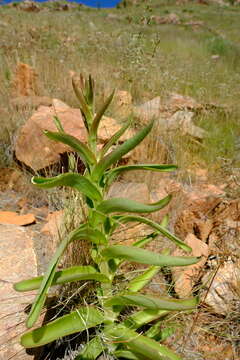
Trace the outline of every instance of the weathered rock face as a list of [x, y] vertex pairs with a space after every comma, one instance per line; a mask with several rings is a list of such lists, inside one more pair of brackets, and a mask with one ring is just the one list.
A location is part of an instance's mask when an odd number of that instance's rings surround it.
[[147, 123], [153, 119], [155, 119], [161, 131], [167, 132], [172, 131], [172, 132], [179, 131], [183, 135], [188, 135], [199, 140], [203, 139], [207, 132], [196, 126], [193, 121], [194, 113], [196, 111], [203, 108], [203, 106], [195, 101], [193, 98], [173, 93], [168, 96], [168, 98], [164, 100], [159, 97], [157, 97], [143, 104], [134, 107], [133, 110], [134, 117], [141, 122]]
[[[194, 285], [202, 274], [204, 265], [208, 257], [209, 253], [208, 245], [202, 241], [198, 239], [195, 235], [189, 233], [184, 242], [189, 245], [192, 249], [191, 256], [201, 256], [201, 260], [196, 264], [185, 267], [176, 267], [172, 268], [172, 272], [173, 278], [175, 285], [174, 287], [176, 292], [179, 296], [181, 298], [189, 297], [191, 295]], [[179, 249], [176, 249], [173, 254], [173, 256], [183, 256], [185, 255], [183, 251]]]
[[[41, 106], [27, 121], [24, 126], [20, 128], [16, 143], [15, 150], [17, 159], [36, 171], [58, 162], [61, 154], [72, 150], [69, 146], [49, 140], [43, 133], [44, 130], [57, 131], [53, 121], [53, 117], [57, 115], [61, 122], [66, 133], [74, 136], [84, 143], [87, 141], [87, 135], [80, 110], [72, 108], [57, 99], [53, 99], [52, 103], [52, 107]], [[114, 133], [120, 129], [121, 125], [111, 118], [103, 117], [102, 121], [99, 128], [99, 138], [102, 143], [106, 142]], [[130, 130], [120, 138], [125, 140], [132, 135], [132, 131]]]
[[240, 271], [239, 264], [233, 262], [231, 260], [227, 261], [221, 266], [214, 271], [209, 272], [204, 276], [203, 281], [206, 285], [206, 286], [210, 286], [204, 301], [207, 305], [211, 307], [214, 312], [218, 314], [226, 315], [236, 311], [239, 307], [240, 303], [238, 290], [239, 290], [240, 275]]
[[121, 90], [117, 90], [114, 96], [113, 102], [111, 105], [115, 114], [117, 114], [118, 118], [125, 119], [131, 114], [132, 110], [132, 98], [131, 94], [127, 91]]
[[152, 16], [151, 19], [153, 22], [160, 25], [161, 24], [173, 24], [175, 25], [180, 24], [180, 20], [179, 16], [174, 13], [170, 13], [169, 15], [163, 16]]
[[38, 76], [36, 72], [33, 68], [28, 65], [24, 63], [19, 63], [16, 68], [13, 82], [12, 87], [13, 87], [12, 92], [13, 97], [20, 96], [34, 96], [39, 95], [39, 91]]
[[19, 343], [19, 337], [25, 330], [25, 323], [26, 315], [24, 310], [27, 305], [33, 301], [34, 297], [33, 292], [22, 294], [17, 293], [13, 288], [14, 283], [37, 275], [37, 267], [35, 254], [33, 248], [33, 243], [31, 233], [31, 231], [21, 227], [13, 225], [0, 225], [0, 260], [1, 264], [0, 271], [0, 288], [1, 310], [1, 318], [0, 331], [1, 345], [4, 344], [1, 348], [0, 360], [10, 359], [12, 357], [21, 360], [26, 360], [33, 359], [33, 356], [26, 354], [26, 353]]
[[[55, 109], [49, 107], [41, 106], [24, 125], [20, 130], [17, 138], [15, 150], [17, 159], [36, 171], [46, 167], [59, 161], [60, 159], [60, 154], [70, 150], [70, 148], [66, 145], [49, 140], [43, 133], [44, 130], [57, 131], [52, 118], [56, 115]], [[66, 132], [77, 137], [80, 141], [85, 141], [86, 137], [86, 133], [83, 124], [81, 114], [79, 109], [58, 109], [57, 114]]]

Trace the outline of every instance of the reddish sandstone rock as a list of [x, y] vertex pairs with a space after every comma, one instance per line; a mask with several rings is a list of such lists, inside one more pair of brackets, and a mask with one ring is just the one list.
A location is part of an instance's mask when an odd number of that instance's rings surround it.
[[[84, 125], [81, 113], [79, 109], [71, 108], [59, 100], [53, 98], [53, 106], [51, 107], [41, 106], [27, 121], [19, 131], [15, 147], [15, 151], [17, 159], [36, 171], [58, 162], [60, 159], [60, 155], [68, 151], [72, 151], [70, 147], [64, 144], [50, 140], [44, 134], [44, 130], [57, 131], [53, 120], [54, 116], [58, 116], [66, 133], [76, 137], [85, 144], [87, 140], [87, 134]], [[117, 121], [111, 118], [103, 117], [102, 121], [99, 128], [99, 140], [103, 143], [107, 141], [114, 133], [120, 129], [121, 125], [117, 123]], [[122, 136], [121, 140], [126, 140], [128, 137], [133, 135], [133, 133], [130, 129], [127, 133]]]

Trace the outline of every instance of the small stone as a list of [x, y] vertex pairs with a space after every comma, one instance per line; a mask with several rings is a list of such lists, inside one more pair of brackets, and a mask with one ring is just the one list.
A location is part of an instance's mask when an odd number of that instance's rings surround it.
[[36, 222], [35, 216], [32, 214], [18, 215], [17, 213], [8, 211], [0, 211], [0, 224], [5, 224], [22, 225], [28, 225], [32, 224]]

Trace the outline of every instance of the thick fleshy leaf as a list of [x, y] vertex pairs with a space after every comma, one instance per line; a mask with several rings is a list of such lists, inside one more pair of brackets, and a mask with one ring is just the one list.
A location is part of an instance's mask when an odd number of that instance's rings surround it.
[[123, 326], [121, 325], [111, 328], [107, 331], [106, 335], [112, 336], [114, 341], [122, 342], [125, 347], [132, 351], [136, 354], [140, 354], [140, 356], [144, 356], [146, 360], [148, 359], [151, 360], [181, 360], [181, 358], [165, 346], [160, 344], [154, 340], [139, 334], [138, 333]]
[[118, 212], [123, 212], [144, 213], [149, 213], [157, 211], [161, 209], [167, 205], [170, 201], [171, 200], [171, 196], [170, 195], [166, 197], [157, 202], [150, 204], [143, 204], [133, 200], [124, 198], [111, 198], [103, 201], [98, 205], [97, 210], [100, 213], [109, 214], [107, 213]]
[[113, 98], [114, 94], [115, 91], [113, 91], [109, 97], [108, 97], [106, 101], [102, 106], [95, 116], [92, 124], [90, 130], [90, 135], [94, 137], [98, 136], [97, 135], [97, 132], [99, 125], [101, 119], [111, 102]]
[[94, 105], [94, 81], [91, 76], [92, 75], [89, 75], [87, 87], [86, 98], [88, 104], [91, 108], [93, 111]]
[[75, 137], [65, 133], [53, 132], [45, 130], [44, 133], [46, 136], [52, 140], [58, 141], [70, 146], [73, 150], [77, 152], [82, 160], [84, 162], [85, 166], [90, 166], [96, 164], [96, 160], [95, 156], [89, 148], [82, 142]]
[[77, 98], [78, 98], [80, 105], [80, 109], [83, 116], [84, 124], [87, 130], [88, 132], [91, 124], [92, 114], [91, 110], [86, 102], [86, 100], [82, 90], [84, 87], [84, 82], [83, 78], [80, 78], [81, 82], [81, 87], [80, 89], [73, 78], [72, 79], [72, 83], [73, 89]]
[[132, 329], [137, 329], [157, 319], [162, 318], [165, 316], [170, 312], [166, 310], [144, 309], [146, 310], [140, 311], [139, 311], [130, 316], [124, 321], [124, 325]]
[[137, 292], [139, 291], [150, 282], [153, 277], [157, 274], [161, 267], [159, 266], [151, 266], [142, 274], [136, 277], [128, 283], [127, 289], [131, 292]]
[[60, 120], [57, 116], [52, 117], [54, 118], [54, 123], [56, 127], [59, 132], [63, 132], [64, 134], [64, 130], [62, 124]]
[[130, 305], [143, 307], [149, 309], [158, 310], [162, 310], [179, 311], [188, 310], [196, 308], [198, 302], [197, 298], [185, 299], [182, 300], [176, 299], [153, 297], [142, 295], [121, 295], [119, 296], [114, 296], [108, 300], [105, 301], [105, 306], [111, 306], [118, 305], [123, 306]]
[[117, 350], [119, 351], [115, 351], [114, 354], [115, 358], [117, 359], [121, 358], [121, 359], [138, 360], [144, 360], [145, 358], [146, 357], [141, 357], [141, 355], [137, 355], [130, 351], [124, 350]]
[[65, 173], [51, 178], [37, 177], [33, 177], [32, 179], [32, 183], [38, 187], [47, 189], [50, 188], [57, 186], [66, 186], [71, 187], [81, 192], [86, 196], [93, 200], [101, 201], [102, 197], [101, 193], [98, 189], [90, 180], [83, 176], [79, 174], [75, 173]]
[[158, 266], [184, 266], [191, 265], [196, 263], [201, 259], [198, 257], [185, 257], [175, 256], [163, 255], [159, 254], [143, 249], [135, 247], [129, 246], [117, 245], [113, 245], [103, 250], [101, 254], [105, 257], [111, 259], [109, 258], [114, 258], [123, 259], [135, 262], [140, 263]]
[[[90, 266], [75, 266], [59, 271], [57, 271], [54, 276], [51, 286], [77, 281], [88, 280], [93, 280], [106, 283], [111, 281], [104, 275], [98, 272], [94, 267]], [[19, 282], [14, 284], [14, 289], [21, 292], [24, 291], [28, 291], [38, 289], [41, 285], [43, 279], [43, 275], [38, 277], [35, 277], [31, 279], [25, 280]]]
[[152, 233], [147, 235], [143, 238], [139, 240], [138, 240], [132, 244], [132, 246], [141, 248], [142, 247], [143, 247], [155, 239], [159, 234], [159, 232], [152, 232]]
[[108, 177], [110, 177], [118, 175], [122, 172], [128, 171], [145, 170], [160, 172], [167, 172], [174, 171], [178, 168], [177, 167], [176, 165], [172, 165], [164, 164], [165, 165], [157, 164], [133, 164], [135, 165], [130, 165], [120, 166], [108, 171], [105, 176]]
[[100, 324], [104, 321], [104, 317], [102, 313], [98, 310], [91, 306], [86, 307], [82, 307], [71, 313], [55, 320], [41, 327], [26, 333], [21, 338], [21, 345], [26, 348], [31, 348], [41, 346], [51, 342], [64, 336], [80, 332]]
[[122, 223], [135, 222], [143, 223], [150, 226], [151, 227], [156, 230], [160, 233], [165, 236], [172, 241], [179, 247], [183, 249], [185, 251], [190, 252], [192, 251], [191, 247], [186, 244], [177, 237], [169, 232], [168, 230], [161, 225], [149, 219], [139, 216], [129, 215], [125, 215], [127, 216], [113, 216], [113, 220], [114, 218], [118, 224]]
[[174, 327], [167, 327], [163, 329], [162, 328], [162, 321], [160, 320], [150, 327], [146, 333], [145, 331], [145, 336], [146, 336], [153, 339], [157, 341], [164, 341], [169, 337], [173, 335], [175, 331]]
[[96, 336], [86, 344], [83, 350], [80, 354], [75, 357], [74, 360], [95, 360], [101, 354], [104, 349], [104, 347], [100, 338], [101, 337]]
[[153, 121], [150, 124], [145, 127], [135, 135], [131, 138], [129, 139], [119, 146], [109, 154], [107, 155], [101, 160], [99, 162], [94, 168], [92, 176], [94, 181], [99, 181], [101, 178], [105, 170], [118, 161], [126, 154], [131, 150], [137, 146], [148, 134], [151, 130], [153, 125]]
[[28, 328], [32, 327], [37, 320], [40, 314], [41, 310], [44, 305], [49, 287], [50, 287], [54, 278], [56, 272], [56, 268], [61, 257], [67, 247], [72, 241], [77, 240], [89, 240], [96, 243], [105, 243], [106, 240], [103, 234], [99, 231], [87, 228], [86, 225], [82, 225], [77, 229], [71, 232], [60, 244], [57, 250], [51, 260], [47, 270], [44, 276], [38, 293], [33, 304], [29, 315], [26, 324]]
[[111, 146], [115, 144], [129, 127], [131, 124], [131, 118], [130, 120], [126, 122], [127, 123], [123, 125], [120, 130], [115, 133], [108, 141], [101, 150], [100, 153], [100, 159], [106, 154], [111, 147]]

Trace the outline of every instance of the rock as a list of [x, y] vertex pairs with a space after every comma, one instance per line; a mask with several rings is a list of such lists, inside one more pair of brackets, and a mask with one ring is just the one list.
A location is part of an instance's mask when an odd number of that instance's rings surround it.
[[158, 96], [151, 100], [146, 102], [145, 103], [134, 107], [133, 110], [133, 114], [135, 118], [141, 120], [141, 122], [146, 123], [153, 119], [155, 119], [159, 117], [161, 111], [162, 105], [161, 98]]
[[121, 90], [117, 90], [114, 96], [113, 101], [111, 106], [113, 107], [114, 114], [116, 114], [117, 118], [125, 119], [132, 114], [132, 108], [133, 107], [132, 102], [132, 98], [131, 94], [127, 91]]
[[16, 68], [12, 86], [13, 87], [12, 92], [13, 97], [20, 96], [34, 96], [39, 95], [39, 91], [38, 76], [36, 72], [33, 68], [28, 65], [24, 63], [18, 63]]
[[30, 214], [20, 215], [14, 212], [6, 211], [0, 211], [0, 224], [5, 224], [24, 225], [29, 225], [35, 223], [36, 220], [34, 215], [32, 214]]
[[174, 93], [170, 93], [164, 103], [163, 109], [166, 111], [166, 110], [170, 111], [175, 112], [179, 110], [190, 110], [194, 111], [199, 110], [203, 108], [203, 106], [196, 101], [196, 100], [191, 97], [187, 96], [184, 96], [180, 94]]
[[63, 222], [64, 212], [63, 210], [59, 210], [49, 214], [46, 219], [47, 221], [47, 223], [42, 227], [41, 232], [45, 234], [50, 235], [52, 238], [57, 239], [59, 238], [59, 234], [61, 233], [61, 229], [60, 229]]
[[[99, 126], [98, 133], [98, 135], [100, 142], [105, 143], [106, 143], [109, 138], [122, 127], [123, 124], [120, 125], [115, 119], [109, 117], [103, 116]], [[132, 129], [128, 129], [121, 137], [119, 141], [120, 142], [122, 142], [128, 139], [134, 135], [134, 131]]]
[[57, 111], [62, 110], [70, 109], [70, 106], [67, 104], [60, 100], [55, 98], [56, 99], [52, 99], [52, 104], [53, 108]]
[[29, 12], [39, 12], [41, 9], [35, 2], [27, 0], [24, 1], [19, 4], [19, 8], [24, 11]]
[[225, 315], [235, 311], [239, 306], [239, 295], [238, 293], [240, 277], [240, 268], [230, 260], [225, 262], [221, 267], [216, 270], [216, 273], [212, 272], [205, 275], [203, 281], [206, 287], [211, 287], [207, 290], [207, 294], [204, 298], [204, 302], [213, 309], [214, 312], [218, 314]]
[[194, 125], [193, 120], [194, 113], [186, 110], [182, 111], [178, 111], [172, 115], [169, 119], [159, 119], [160, 125], [162, 129], [162, 130], [173, 131], [180, 131], [182, 135], [188, 135], [196, 139], [201, 140], [207, 135], [207, 132], [203, 129]]
[[[62, 143], [49, 140], [43, 133], [44, 130], [57, 131], [53, 119], [57, 115], [61, 122], [66, 133], [74, 136], [84, 143], [88, 140], [81, 113], [79, 109], [71, 108], [59, 101], [53, 100], [54, 107], [41, 106], [27, 121], [19, 130], [15, 147], [15, 152], [17, 159], [36, 171], [44, 168], [60, 161], [60, 154], [71, 151], [70, 147]], [[103, 143], [117, 131], [122, 127], [118, 122], [112, 118], [104, 117], [99, 128], [99, 140]], [[124, 140], [130, 137], [133, 133], [131, 129], [122, 136], [121, 140]]]
[[180, 23], [180, 19], [179, 16], [174, 13], [170, 13], [169, 15], [163, 16], [156, 16], [158, 15], [151, 16], [151, 21], [155, 23], [160, 25], [161, 24], [175, 24], [175, 25]]
[[172, 195], [172, 198], [169, 204], [162, 209], [158, 211], [151, 214], [151, 218], [155, 221], [159, 223], [160, 223], [165, 215], [170, 214], [171, 214], [171, 220], [173, 220], [174, 216], [174, 210], [175, 212], [178, 206], [178, 202], [181, 202], [181, 199], [183, 194], [183, 190], [181, 184], [173, 180], [168, 177], [165, 177], [158, 181], [157, 187], [155, 190], [151, 190], [150, 195], [150, 201], [152, 202], [156, 202], [165, 197], [168, 195]]
[[175, 230], [176, 234], [182, 238], [186, 238], [184, 237], [189, 233], [193, 233], [197, 234], [199, 238], [203, 241], [207, 241], [209, 235], [213, 227], [213, 223], [212, 219], [208, 218], [204, 213], [200, 211], [196, 211], [188, 209], [186, 209], [182, 211], [175, 224]]
[[11, 105], [17, 109], [20, 110], [29, 109], [33, 108], [36, 109], [41, 106], [51, 106], [53, 102], [53, 101], [50, 97], [44, 96], [37, 96], [31, 95], [33, 96], [17, 96], [17, 97], [10, 100]]
[[[196, 264], [184, 267], [172, 267], [172, 274], [175, 285], [174, 286], [175, 291], [181, 299], [190, 296], [192, 292], [194, 284], [198, 281], [200, 276], [202, 273], [204, 265], [207, 259], [209, 254], [208, 245], [202, 241], [198, 239], [194, 234], [188, 234], [184, 242], [189, 245], [192, 249], [191, 256], [201, 256], [201, 260]], [[173, 256], [183, 256], [186, 254], [182, 250], [176, 249], [173, 254]]]
[[1, 264], [0, 271], [0, 288], [1, 310], [0, 338], [1, 348], [0, 360], [6, 360], [14, 357], [19, 360], [29, 360], [35, 357], [31, 355], [28, 355], [19, 343], [19, 338], [26, 329], [25, 324], [26, 314], [24, 310], [34, 299], [34, 292], [29, 292], [25, 295], [16, 292], [13, 288], [14, 283], [37, 275], [37, 268], [36, 257], [33, 248], [33, 244], [31, 232], [25, 228], [13, 225], [0, 225], [0, 260]]
[[203, 109], [203, 106], [190, 97], [172, 93], [163, 101], [159, 96], [141, 105], [133, 107], [133, 114], [136, 120], [138, 120], [142, 123], [147, 123], [153, 119], [157, 119], [157, 122], [161, 131], [174, 131], [179, 130], [184, 135], [189, 135], [197, 139], [202, 139], [206, 135], [206, 131], [194, 125], [192, 119], [194, 115], [194, 112], [200, 109]]

